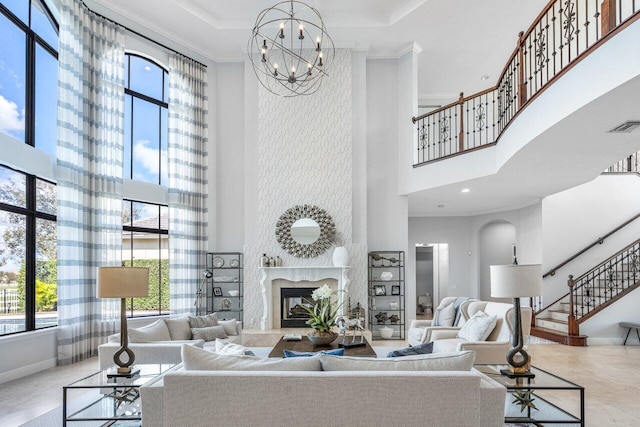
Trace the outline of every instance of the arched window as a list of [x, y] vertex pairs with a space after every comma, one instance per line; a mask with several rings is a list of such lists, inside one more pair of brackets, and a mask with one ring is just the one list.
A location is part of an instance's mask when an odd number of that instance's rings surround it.
[[168, 74], [166, 70], [150, 60], [134, 54], [127, 54], [125, 76], [125, 139], [124, 178], [167, 186], [167, 166]]
[[[166, 186], [168, 185], [167, 175], [168, 85], [168, 72], [149, 59], [128, 52], [125, 62], [126, 66], [125, 83], [125, 113], [124, 178]], [[142, 298], [134, 298], [129, 301], [127, 307], [129, 316], [169, 314], [168, 217], [168, 206], [146, 201], [124, 199], [123, 204], [123, 230], [122, 259], [124, 264], [150, 268], [149, 296]]]

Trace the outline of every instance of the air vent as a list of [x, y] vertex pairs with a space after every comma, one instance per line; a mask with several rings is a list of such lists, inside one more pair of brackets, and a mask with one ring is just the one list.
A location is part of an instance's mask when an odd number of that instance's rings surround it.
[[630, 133], [637, 129], [640, 125], [640, 121], [628, 121], [624, 123], [609, 131], [611, 133]]

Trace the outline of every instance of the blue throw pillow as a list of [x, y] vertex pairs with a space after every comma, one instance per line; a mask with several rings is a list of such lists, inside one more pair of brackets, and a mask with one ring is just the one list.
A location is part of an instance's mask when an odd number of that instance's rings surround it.
[[433, 342], [427, 343], [394, 351], [388, 353], [386, 357], [399, 357], [412, 355], [425, 354], [431, 354], [433, 350]]
[[319, 354], [333, 355], [338, 356], [344, 356], [344, 348], [337, 348], [339, 349], [328, 350], [324, 350], [316, 352], [302, 352], [284, 349], [283, 352], [285, 358], [298, 357], [310, 357], [315, 356]]

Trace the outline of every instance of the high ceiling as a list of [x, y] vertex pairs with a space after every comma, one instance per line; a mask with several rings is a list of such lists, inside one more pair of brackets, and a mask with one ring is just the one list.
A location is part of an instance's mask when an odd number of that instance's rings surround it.
[[[423, 50], [419, 57], [419, 91], [421, 98], [435, 98], [450, 99], [462, 91], [468, 94], [482, 90], [495, 83], [508, 57], [515, 47], [518, 31], [526, 30], [548, 0], [304, 0], [320, 12], [331, 36], [338, 47], [350, 47], [366, 50], [370, 57], [395, 57], [415, 41]], [[250, 33], [259, 12], [276, 4], [276, 0], [88, 0], [86, 2], [93, 10], [124, 23], [147, 35], [157, 35], [168, 45], [199, 57], [219, 61], [242, 61]], [[489, 77], [485, 82], [480, 79], [485, 75]]]

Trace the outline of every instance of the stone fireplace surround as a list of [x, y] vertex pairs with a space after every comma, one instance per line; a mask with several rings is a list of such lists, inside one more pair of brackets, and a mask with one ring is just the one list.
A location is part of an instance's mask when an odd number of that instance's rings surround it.
[[260, 282], [263, 304], [263, 314], [260, 321], [260, 328], [264, 331], [280, 328], [280, 289], [290, 287], [306, 287], [317, 288], [325, 283], [338, 291], [338, 301], [342, 304], [341, 309], [343, 313], [346, 309], [344, 302], [347, 301], [350, 281], [348, 275], [349, 267], [307, 266], [300, 266], [296, 267], [274, 267], [260, 268], [261, 274]]

